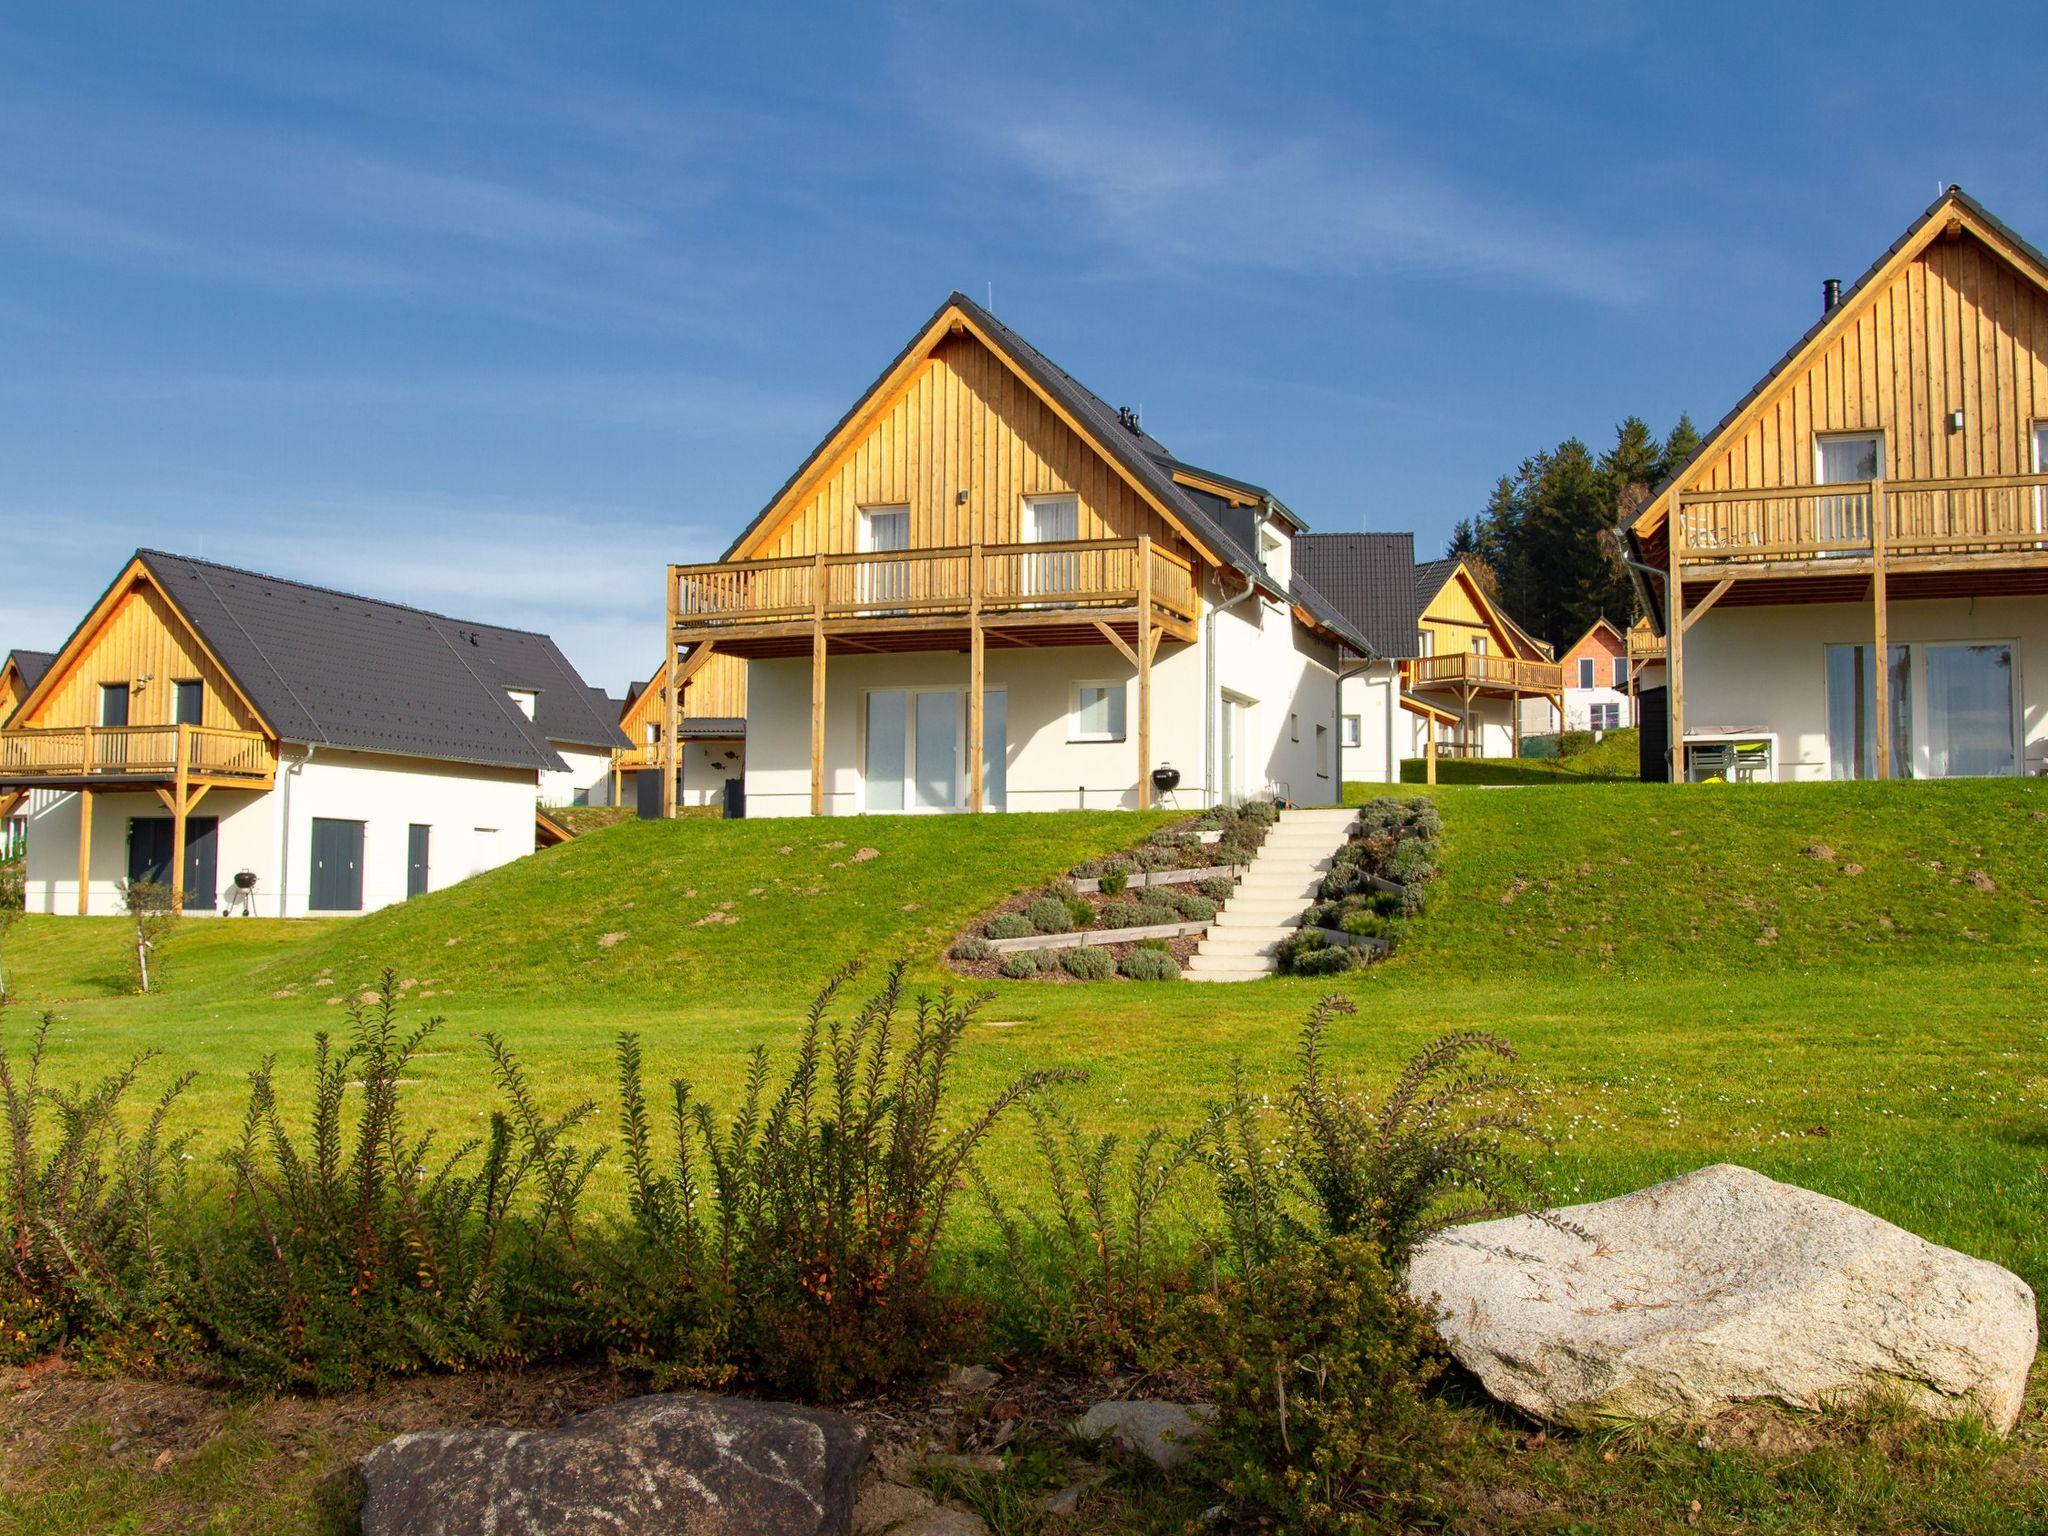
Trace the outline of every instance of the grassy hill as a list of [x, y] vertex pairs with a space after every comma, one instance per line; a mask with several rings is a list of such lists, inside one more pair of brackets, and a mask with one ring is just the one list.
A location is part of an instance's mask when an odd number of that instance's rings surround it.
[[[1553, 758], [1438, 758], [1439, 785], [1571, 784], [1592, 781], [1636, 782], [1639, 778], [1639, 731], [1633, 727], [1606, 732], [1597, 743], [1586, 733], [1569, 733], [1564, 737], [1559, 755]], [[1426, 783], [1427, 762], [1412, 758], [1402, 763], [1403, 782], [1414, 784]]]
[[[1735, 1160], [1862, 1204], [1929, 1236], [2005, 1262], [2048, 1291], [2048, 1036], [2043, 1027], [2042, 875], [2048, 864], [2048, 790], [2032, 782], [1676, 788], [1584, 781], [1547, 790], [1443, 787], [1447, 859], [1441, 899], [1397, 960], [1341, 983], [1360, 1005], [1339, 1046], [1360, 1079], [1384, 1079], [1418, 1045], [1449, 1028], [1486, 1027], [1509, 1037], [1549, 1086], [1563, 1192], [1592, 1199], [1716, 1160]], [[342, 1025], [338, 996], [388, 964], [446, 1025], [413, 1085], [416, 1116], [466, 1132], [489, 1101], [477, 1035], [494, 1030], [523, 1055], [549, 1105], [609, 1097], [614, 1032], [640, 1030], [652, 1078], [686, 1074], [715, 1102], [728, 1099], [753, 1044], [779, 1045], [817, 983], [842, 962], [908, 956], [924, 984], [945, 982], [937, 957], [953, 932], [1008, 893], [1146, 831], [1131, 815], [1092, 815], [625, 824], [366, 919], [313, 923], [190, 921], [169, 944], [166, 995], [126, 997], [118, 923], [31, 917], [9, 939], [8, 971], [30, 1002], [54, 1007], [53, 1062], [60, 1080], [160, 1049], [143, 1085], [195, 1068], [185, 1110], [218, 1147], [237, 1124], [247, 1070], [275, 1051], [287, 1095], [299, 1091], [311, 1032]], [[1329, 982], [1285, 979], [1240, 986], [998, 983], [960, 1066], [968, 1100], [1027, 1065], [1082, 1065], [1091, 1075], [1072, 1103], [1094, 1129], [1193, 1124], [1238, 1057], [1271, 1089], [1283, 1083], [1298, 1018]], [[4, 1029], [17, 1042], [27, 1021], [18, 1008]]]

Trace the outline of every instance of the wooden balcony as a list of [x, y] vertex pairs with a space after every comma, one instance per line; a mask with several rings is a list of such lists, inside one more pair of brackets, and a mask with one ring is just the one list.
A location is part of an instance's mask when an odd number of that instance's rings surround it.
[[1688, 582], [1796, 578], [1839, 578], [1870, 574], [1880, 566], [1899, 575], [2048, 568], [2048, 474], [1912, 480], [1878, 480], [1838, 484], [1695, 491], [1673, 501], [1670, 552]]
[[1557, 697], [1563, 690], [1562, 664], [1475, 653], [1458, 653], [1411, 659], [1405, 663], [1410, 692], [1446, 691], [1468, 696], [1533, 697]]
[[267, 789], [275, 780], [276, 750], [268, 738], [259, 733], [184, 725], [114, 727], [24, 728], [0, 730], [0, 786], [17, 789], [37, 787], [68, 788], [167, 784], [183, 780], [186, 784]]
[[669, 575], [673, 638], [679, 643], [716, 642], [720, 650], [740, 656], [802, 655], [819, 629], [847, 650], [957, 649], [969, 627], [1001, 633], [1008, 644], [1102, 643], [1105, 624], [1131, 640], [1144, 626], [1181, 641], [1193, 641], [1201, 597], [1190, 565], [1142, 538], [980, 545], [670, 566]]

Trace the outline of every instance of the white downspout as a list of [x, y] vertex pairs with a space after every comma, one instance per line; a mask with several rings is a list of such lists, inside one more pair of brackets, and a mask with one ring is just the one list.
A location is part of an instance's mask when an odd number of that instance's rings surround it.
[[279, 900], [278, 917], [288, 917], [291, 784], [305, 765], [311, 761], [317, 749], [317, 745], [308, 743], [302, 757], [286, 765], [283, 774], [283, 784], [280, 800], [279, 858]]

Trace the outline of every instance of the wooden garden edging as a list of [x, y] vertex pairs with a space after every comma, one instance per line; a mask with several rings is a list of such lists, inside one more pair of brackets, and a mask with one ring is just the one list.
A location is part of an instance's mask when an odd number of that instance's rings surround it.
[[1113, 929], [1090, 929], [1051, 934], [1041, 934], [987, 941], [994, 952], [1000, 954], [1031, 950], [1079, 948], [1094, 945], [1132, 942], [1149, 938], [1172, 938], [1205, 935], [1211, 924], [1207, 920]]
[[1390, 948], [1385, 940], [1372, 936], [1351, 934], [1342, 930], [1315, 927], [1308, 930], [1320, 934], [1329, 945], [1373, 950], [1383, 954]]
[[[1240, 872], [1236, 866], [1208, 866], [1203, 868], [1154, 871], [1130, 871], [1126, 889], [1139, 889], [1151, 886], [1198, 882], [1203, 879], [1217, 876], [1236, 877]], [[1072, 880], [1076, 892], [1100, 892], [1100, 878]]]

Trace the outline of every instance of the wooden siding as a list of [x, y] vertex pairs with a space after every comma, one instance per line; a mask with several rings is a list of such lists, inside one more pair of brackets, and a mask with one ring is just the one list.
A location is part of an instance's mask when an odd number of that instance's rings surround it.
[[0, 665], [0, 723], [4, 723], [24, 696], [19, 669], [10, 661]]
[[[747, 663], [744, 659], [715, 650], [684, 683], [681, 712], [684, 718], [744, 718], [746, 711]], [[647, 725], [662, 722], [662, 698], [664, 691], [658, 674], [633, 700], [622, 721], [622, 729], [637, 748], [648, 744]]]
[[1422, 612], [1419, 621], [1419, 630], [1432, 636], [1436, 656], [1471, 652], [1473, 636], [1483, 633], [1488, 637], [1488, 653], [1497, 656], [1538, 659], [1538, 653], [1519, 640], [1480, 593], [1462, 568], [1447, 581]]
[[1074, 493], [1078, 501], [1077, 539], [1128, 538], [1148, 534], [1162, 547], [1187, 558], [1193, 551], [1098, 451], [1058, 418], [1004, 362], [968, 333], [947, 336], [856, 441], [847, 446], [785, 519], [741, 552], [742, 557], [759, 559], [857, 551], [859, 510], [866, 507], [909, 506], [911, 548], [939, 548], [974, 543], [1003, 544], [1023, 541], [1023, 506], [1026, 496]]
[[[1685, 476], [1684, 491], [1816, 484], [1816, 436], [1837, 431], [1883, 431], [1886, 475], [1896, 481], [2022, 474], [2032, 472], [2031, 426], [2048, 418], [2048, 294], [1968, 231], [1938, 237], [1873, 294], [1857, 296], [1853, 321], [1804, 367], [1777, 381], [1758, 418]], [[1950, 432], [1946, 417], [1957, 408], [1965, 412], [1962, 431]]]
[[131, 690], [128, 723], [137, 726], [174, 724], [177, 681], [196, 680], [202, 682], [203, 710], [200, 726], [247, 731], [261, 730], [261, 723], [238, 697], [222, 671], [209, 660], [196, 636], [146, 575], [140, 575], [114, 602], [74, 658], [59, 660], [57, 675], [45, 680], [41, 701], [16, 726], [52, 729], [99, 724], [102, 683], [129, 683]]

